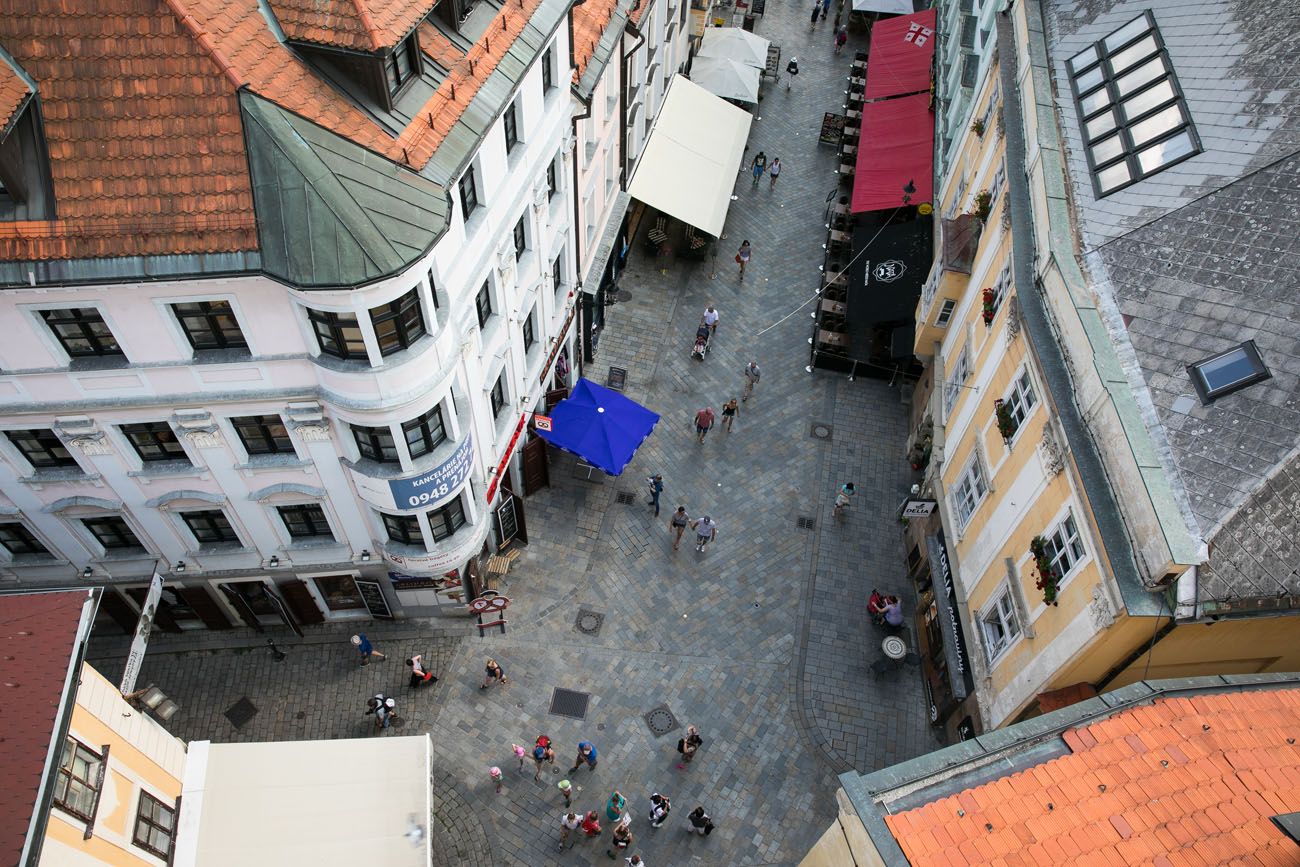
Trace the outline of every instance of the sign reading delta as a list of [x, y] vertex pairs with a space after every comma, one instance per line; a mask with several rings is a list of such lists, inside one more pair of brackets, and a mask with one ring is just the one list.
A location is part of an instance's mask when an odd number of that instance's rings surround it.
[[472, 468], [473, 449], [472, 436], [468, 435], [447, 461], [420, 475], [399, 479], [392, 479], [388, 482], [396, 507], [400, 509], [410, 509], [437, 504], [447, 497], [466, 480]]

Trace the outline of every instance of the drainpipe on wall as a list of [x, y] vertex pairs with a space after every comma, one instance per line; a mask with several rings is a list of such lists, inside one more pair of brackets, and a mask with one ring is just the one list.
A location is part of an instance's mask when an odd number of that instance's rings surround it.
[[1176, 583], [1176, 605], [1174, 613], [1176, 620], [1195, 620], [1198, 615], [1198, 586], [1197, 579], [1198, 567], [1193, 565], [1179, 576]]

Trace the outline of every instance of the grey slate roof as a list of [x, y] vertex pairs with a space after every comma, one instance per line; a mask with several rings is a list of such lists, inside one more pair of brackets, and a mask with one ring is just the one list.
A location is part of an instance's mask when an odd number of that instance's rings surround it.
[[373, 281], [401, 270], [431, 247], [445, 226], [451, 208], [445, 190], [408, 170], [249, 92], [242, 92], [241, 97], [264, 271], [299, 287], [348, 287]]
[[[1057, 107], [1069, 154], [1071, 189], [1085, 258], [1096, 292], [1123, 317], [1112, 337], [1131, 346], [1135, 388], [1146, 388], [1155, 412], [1150, 420], [1183, 487], [1186, 506], [1211, 552], [1200, 573], [1200, 601], [1300, 593], [1300, 462], [1300, 45], [1294, 38], [1299, 21], [1295, 4], [1268, 5], [1254, 0], [1216, 0], [1191, 4], [1161, 0], [1149, 3], [1046, 0]], [[1150, 7], [1153, 11], [1203, 145], [1202, 153], [1101, 200], [1096, 199], [1081, 148], [1080, 133], [1064, 60]], [[1179, 397], [1195, 395], [1186, 366], [1252, 338], [1274, 377], [1206, 405]]]

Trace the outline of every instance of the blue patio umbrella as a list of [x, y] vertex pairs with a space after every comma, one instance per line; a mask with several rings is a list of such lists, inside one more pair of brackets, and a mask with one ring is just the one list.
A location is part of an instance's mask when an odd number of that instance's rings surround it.
[[551, 412], [552, 431], [537, 430], [538, 436], [550, 443], [579, 457], [610, 475], [620, 475], [639, 447], [652, 432], [660, 416], [619, 393], [595, 384], [584, 378], [579, 380], [569, 397], [559, 403]]

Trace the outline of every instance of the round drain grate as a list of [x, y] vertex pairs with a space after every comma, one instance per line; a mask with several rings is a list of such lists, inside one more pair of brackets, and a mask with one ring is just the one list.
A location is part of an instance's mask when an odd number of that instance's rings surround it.
[[833, 432], [833, 427], [825, 423], [813, 423], [810, 429], [810, 433], [812, 437], [823, 440], [831, 439]]
[[575, 625], [576, 629], [580, 632], [589, 635], [598, 635], [603, 625], [604, 614], [598, 612], [582, 609], [578, 614]]
[[660, 708], [652, 711], [646, 715], [646, 721], [652, 731], [657, 735], [662, 735], [672, 730], [676, 722], [671, 712], [664, 708]]
[[885, 654], [892, 659], [901, 659], [907, 654], [907, 647], [905, 642], [897, 636], [889, 636], [882, 641], [882, 649]]

